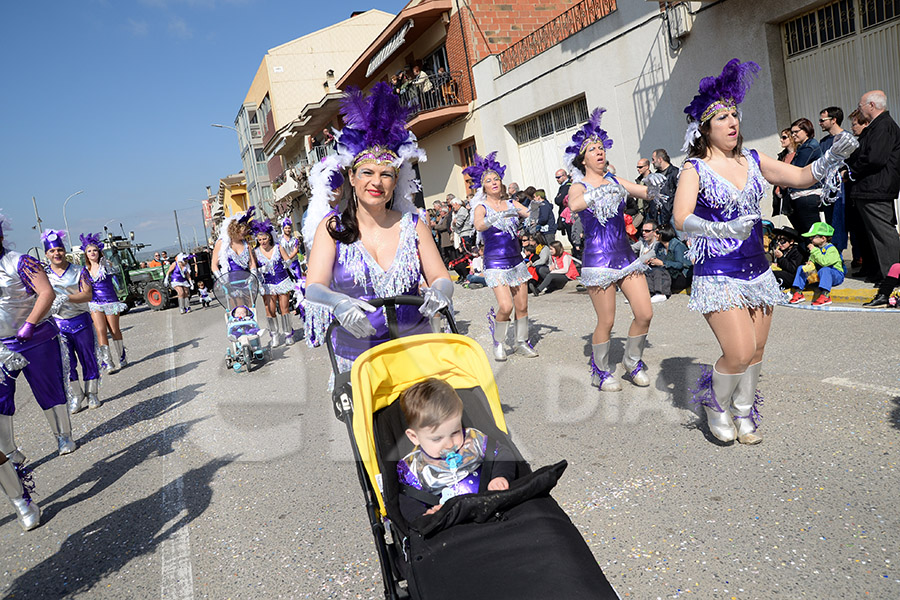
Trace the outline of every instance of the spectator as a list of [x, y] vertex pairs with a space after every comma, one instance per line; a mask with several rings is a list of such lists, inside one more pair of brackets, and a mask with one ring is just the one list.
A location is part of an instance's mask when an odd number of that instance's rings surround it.
[[847, 160], [851, 174], [850, 194], [856, 203], [874, 252], [877, 270], [875, 283], [880, 284], [900, 255], [900, 239], [894, 226], [895, 218], [893, 202], [900, 192], [900, 128], [886, 109], [887, 99], [883, 91], [875, 90], [863, 94], [858, 107], [861, 115], [870, 122], [859, 137], [860, 146]]
[[553, 205], [547, 201], [545, 191], [543, 189], [535, 191], [534, 197], [536, 202], [538, 202], [538, 214], [537, 229], [543, 236], [548, 244], [552, 243], [555, 239], [557, 228], [556, 218], [553, 209]]
[[[626, 199], [625, 214], [631, 216], [633, 227], [639, 228], [646, 216], [647, 202], [643, 199], [634, 197], [629, 195]], [[637, 163], [638, 176], [635, 179], [635, 183], [643, 184], [644, 178], [650, 174], [650, 161], [645, 158], [640, 158]]]
[[507, 187], [507, 192], [510, 198], [517, 196], [516, 195], [520, 189], [518, 184], [514, 182], [511, 182]]
[[473, 251], [475, 247], [475, 230], [473, 220], [470, 212], [463, 204], [461, 200], [450, 194], [448, 200], [453, 211], [452, 222], [451, 226], [453, 231], [460, 239], [460, 243], [457, 247], [461, 254], [467, 254]]
[[437, 72], [436, 81], [440, 91], [442, 103], [443, 106], [446, 106], [459, 103], [458, 84], [446, 71], [444, 67], [439, 67]]
[[[650, 294], [652, 303], [664, 302], [671, 294], [671, 277], [659, 257], [648, 260], [649, 270], [645, 272], [646, 279]], [[632, 248], [638, 256], [648, 253], [659, 255], [659, 242], [657, 237], [658, 227], [656, 222], [648, 219], [641, 224], [641, 238], [633, 244]]]
[[655, 266], [654, 261], [659, 260], [669, 273], [671, 280], [669, 295], [683, 291], [690, 286], [692, 279], [692, 271], [693, 265], [686, 255], [688, 247], [677, 237], [675, 229], [670, 224], [660, 228], [657, 236], [659, 241], [656, 259], [651, 259], [650, 264]]
[[416, 89], [421, 107], [426, 110], [434, 108], [433, 91], [433, 85], [427, 73], [418, 64], [413, 66], [413, 75], [412, 82]]
[[860, 113], [859, 109], [854, 109], [849, 116], [851, 124], [851, 131], [855, 137], [859, 137], [864, 129], [868, 126], [869, 120]]
[[161, 253], [161, 257], [160, 259], [163, 266], [165, 266], [169, 264], [169, 259], [166, 251], [162, 251]]
[[554, 202], [561, 212], [563, 208], [565, 199], [567, 198], [571, 181], [567, 173], [564, 169], [558, 169], [555, 174], [555, 179], [559, 187]]
[[642, 184], [645, 177], [650, 174], [650, 161], [645, 158], [639, 158], [637, 165], [638, 175], [636, 179], [635, 178], [635, 183]]
[[[841, 284], [844, 279], [844, 266], [840, 253], [830, 240], [834, 230], [828, 223], [816, 222], [804, 236], [812, 239], [808, 247], [810, 254], [810, 261], [796, 269], [796, 276], [793, 283], [792, 290], [794, 294], [790, 300], [790, 304], [797, 304], [805, 300], [802, 290], [806, 287], [807, 281], [818, 283], [820, 295], [811, 305], [820, 306], [831, 304], [830, 293], [832, 287]], [[810, 277], [815, 273], [816, 277]]]
[[[782, 214], [788, 217], [791, 213], [791, 203], [790, 194], [788, 190], [779, 186], [774, 186], [773, 191], [773, 217]], [[777, 156], [777, 160], [790, 164], [796, 153], [797, 146], [791, 134], [790, 128], [786, 128], [781, 131], [780, 136], [780, 141], [782, 149]]]
[[[877, 278], [876, 259], [863, 223], [861, 215], [853, 197], [848, 192], [845, 196], [845, 223], [849, 234], [852, 251], [852, 258], [851, 267], [853, 276]], [[869, 121], [860, 112], [858, 108], [852, 111], [848, 117], [853, 135], [859, 138]]]
[[451, 230], [451, 216], [448, 206], [441, 204], [436, 221], [435, 230], [438, 235], [440, 254], [446, 266], [454, 257], [453, 237]]
[[528, 286], [530, 291], [534, 292], [537, 284], [549, 273], [552, 255], [552, 251], [546, 243], [544, 238], [539, 232], [527, 237], [528, 248], [527, 252], [530, 252], [531, 257], [528, 261], [529, 270], [532, 271], [533, 279], [529, 281]]
[[584, 242], [583, 225], [579, 213], [577, 212], [570, 211], [572, 221], [570, 238], [570, 242], [572, 246], [572, 254], [575, 259], [581, 260], [583, 254]]
[[469, 275], [467, 277], [466, 287], [475, 289], [487, 286], [484, 276], [484, 261], [483, 257], [484, 249], [484, 245], [479, 245], [477, 249], [477, 255], [472, 260], [469, 267], [470, 271]]
[[148, 267], [158, 267], [162, 266], [161, 257], [159, 252], [155, 252], [152, 260], [147, 263]]
[[[841, 189], [833, 203], [823, 206], [825, 221], [834, 227], [835, 232], [832, 238], [832, 242], [840, 253], [847, 248], [847, 233], [845, 223], [845, 190], [842, 184]], [[841, 126], [843, 119], [843, 112], [841, 108], [832, 106], [822, 110], [818, 120], [820, 127], [826, 134], [820, 141], [820, 149], [823, 154], [832, 146], [835, 136], [844, 131]]]
[[562, 289], [568, 281], [578, 278], [578, 271], [575, 263], [569, 253], [565, 251], [561, 243], [557, 241], [550, 242], [551, 252], [551, 256], [550, 269], [541, 281], [535, 288], [533, 292], [536, 297], [543, 292], [549, 293], [557, 289]]
[[[808, 231], [812, 225], [820, 220], [819, 214], [821, 201], [821, 184], [817, 181], [813, 186], [803, 189], [790, 188], [792, 212], [789, 218], [793, 227], [798, 231]], [[812, 123], [805, 117], [792, 122], [791, 133], [797, 146], [796, 155], [790, 164], [803, 168], [819, 158], [822, 154], [817, 140], [813, 137], [814, 131]]]
[[865, 307], [873, 308], [871, 307], [887, 306], [890, 301], [890, 297], [895, 289], [900, 285], [900, 263], [895, 263], [890, 268], [887, 275], [879, 287], [875, 297], [869, 302], [862, 305]]
[[804, 252], [805, 248], [799, 244], [801, 237], [792, 227], [786, 227], [774, 230], [774, 236], [772, 251], [774, 261], [778, 268], [772, 272], [783, 289], [789, 288], [796, 274], [797, 268], [805, 264], [808, 259], [808, 252]]
[[666, 181], [660, 191], [662, 198], [657, 202], [651, 202], [647, 209], [648, 216], [656, 221], [660, 227], [673, 223], [672, 213], [675, 191], [677, 185], [679, 169], [671, 164], [669, 156], [665, 149], [657, 149], [652, 152], [652, 163], [656, 171], [666, 177]]

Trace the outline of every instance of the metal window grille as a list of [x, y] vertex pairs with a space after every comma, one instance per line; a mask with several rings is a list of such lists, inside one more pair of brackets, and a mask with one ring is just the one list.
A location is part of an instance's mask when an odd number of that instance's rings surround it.
[[833, 41], [851, 35], [855, 32], [855, 17], [854, 0], [841, 0], [821, 8], [817, 12], [819, 37], [821, 45]]
[[564, 131], [584, 122], [589, 118], [586, 99], [582, 97], [569, 103], [544, 112], [532, 118], [515, 125], [515, 133], [518, 144], [523, 144], [536, 139], [552, 135], [556, 132]]
[[796, 18], [786, 23], [784, 27], [785, 42], [787, 46], [788, 56], [793, 56], [818, 47], [818, 40], [816, 24], [816, 13], [810, 13]]
[[900, 17], [900, 0], [860, 0], [860, 8], [862, 28], [867, 29], [896, 18]]
[[553, 122], [554, 121], [552, 112], [548, 112], [541, 114], [538, 118], [540, 125], [540, 132], [542, 137], [545, 136], [552, 135], [554, 131], [554, 127]]
[[585, 98], [581, 98], [574, 103], [575, 107], [576, 115], [576, 123], [582, 123], [586, 122], [589, 118], [589, 113], [586, 100]]

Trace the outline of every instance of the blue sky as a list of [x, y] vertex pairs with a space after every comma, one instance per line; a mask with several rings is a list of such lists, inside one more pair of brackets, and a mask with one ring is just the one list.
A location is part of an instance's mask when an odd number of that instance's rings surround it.
[[66, 214], [73, 237], [84, 231], [119, 230], [119, 222], [138, 239], [160, 249], [177, 245], [173, 211], [177, 209], [183, 240], [202, 238], [201, 200], [208, 185], [217, 190], [218, 179], [242, 169], [236, 132], [210, 127], [210, 123], [232, 124], [259, 64], [268, 49], [350, 17], [351, 11], [376, 8], [395, 14], [407, 3], [403, 0], [362, 0], [330, 2], [261, 0], [55, 0], [40, 3], [18, 2], [4, 4], [5, 31], [0, 41], [3, 80], [0, 167], [4, 179], [0, 207], [14, 227], [4, 235], [20, 253], [40, 243], [31, 198], [36, 199], [43, 226], [64, 229], [62, 203], [72, 192], [85, 191], [68, 202]]

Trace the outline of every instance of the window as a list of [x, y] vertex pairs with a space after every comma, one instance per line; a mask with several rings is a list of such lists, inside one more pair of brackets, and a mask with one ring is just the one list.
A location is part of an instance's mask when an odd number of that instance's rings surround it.
[[474, 140], [460, 145], [460, 156], [463, 168], [474, 165], [474, 155], [476, 151], [476, 148]]
[[820, 8], [784, 23], [783, 30], [787, 57], [795, 56], [871, 28], [900, 17], [900, 0], [836, 0]]
[[541, 113], [537, 116], [515, 125], [515, 134], [518, 144], [523, 144], [542, 137], [546, 137], [558, 132], [567, 130], [587, 121], [589, 117], [586, 101], [583, 97], [569, 103]]
[[447, 73], [450, 71], [446, 52], [445, 45], [442, 45], [422, 60], [422, 67], [429, 75], [433, 75], [437, 73], [439, 67], [443, 67]]
[[900, 0], [860, 0], [860, 8], [862, 28], [866, 29], [893, 19], [900, 17]]
[[855, 29], [855, 12], [853, 4], [854, 0], [842, 0], [826, 6], [817, 11], [817, 15], [819, 27], [819, 37], [822, 44], [845, 37], [854, 33]]

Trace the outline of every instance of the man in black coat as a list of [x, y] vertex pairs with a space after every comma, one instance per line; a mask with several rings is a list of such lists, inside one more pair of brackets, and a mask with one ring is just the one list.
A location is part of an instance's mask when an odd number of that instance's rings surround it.
[[886, 109], [887, 101], [884, 91], [874, 90], [863, 95], [858, 106], [860, 113], [870, 121], [859, 137], [860, 146], [846, 161], [850, 170], [849, 196], [855, 201], [861, 216], [878, 263], [877, 284], [886, 277], [891, 265], [900, 261], [900, 238], [895, 227], [894, 201], [900, 192], [900, 128]]
[[673, 206], [678, 177], [679, 169], [671, 164], [669, 155], [665, 149], [658, 149], [653, 151], [651, 158], [652, 163], [657, 172], [667, 177], [665, 184], [660, 191], [664, 198], [659, 202], [651, 203], [647, 210], [647, 216], [658, 223], [660, 227], [670, 224], [674, 225], [672, 218]]

